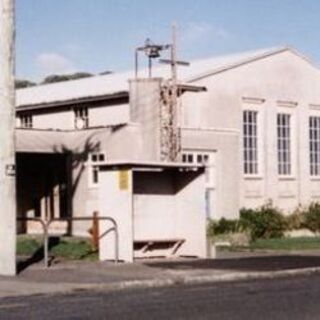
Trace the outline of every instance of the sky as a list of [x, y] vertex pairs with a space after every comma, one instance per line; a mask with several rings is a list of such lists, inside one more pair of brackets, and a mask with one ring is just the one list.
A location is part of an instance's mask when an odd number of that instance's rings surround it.
[[16, 0], [16, 70], [17, 78], [39, 81], [49, 74], [62, 74], [83, 71], [97, 74], [106, 71], [118, 72], [134, 68], [134, 51], [137, 46], [143, 45], [147, 37], [155, 43], [165, 44], [171, 42], [171, 23], [177, 24], [177, 44], [179, 60], [189, 60], [225, 54], [286, 45], [292, 46], [318, 64], [320, 63], [320, 1], [316, 0], [164, 0], [160, 1], [148, 0]]

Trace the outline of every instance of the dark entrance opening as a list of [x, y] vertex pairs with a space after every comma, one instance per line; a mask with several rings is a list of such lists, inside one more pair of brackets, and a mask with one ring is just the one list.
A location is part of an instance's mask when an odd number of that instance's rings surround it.
[[62, 154], [26, 153], [18, 153], [16, 161], [17, 165], [17, 208], [18, 216], [23, 217], [38, 217], [44, 219], [59, 218], [71, 216], [71, 203], [69, 194], [70, 192], [69, 184], [70, 178], [70, 170], [68, 170], [68, 154]]

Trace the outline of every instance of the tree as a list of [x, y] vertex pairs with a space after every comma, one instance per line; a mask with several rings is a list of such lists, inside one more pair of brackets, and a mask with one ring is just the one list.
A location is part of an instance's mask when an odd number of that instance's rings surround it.
[[107, 71], [100, 72], [99, 75], [108, 75], [114, 73], [112, 71], [106, 70]]
[[93, 75], [93, 74], [85, 72], [78, 72], [73, 74], [69, 74], [55, 75], [57, 74], [46, 76], [42, 82], [42, 84], [46, 84], [60, 82], [74, 80], [83, 78], [92, 77]]
[[24, 79], [16, 79], [15, 82], [15, 88], [18, 89], [32, 87], [37, 85], [37, 84], [28, 80]]

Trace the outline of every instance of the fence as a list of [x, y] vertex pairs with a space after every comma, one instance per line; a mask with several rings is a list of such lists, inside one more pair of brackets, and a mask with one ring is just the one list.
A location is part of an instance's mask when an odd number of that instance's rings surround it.
[[17, 220], [20, 221], [34, 221], [40, 223], [42, 227], [43, 231], [43, 239], [44, 261], [45, 267], [48, 268], [49, 266], [49, 244], [50, 232], [49, 234], [50, 225], [54, 222], [62, 222], [67, 221], [65, 222], [82, 221], [94, 221], [95, 219], [99, 221], [108, 221], [112, 223], [113, 227], [103, 233], [100, 237], [101, 238], [111, 231], [114, 231], [115, 237], [115, 246], [114, 250], [115, 254], [115, 262], [117, 263], [119, 260], [119, 239], [118, 226], [116, 222], [113, 218], [106, 216], [99, 216], [95, 215], [91, 217], [67, 217], [58, 219], [54, 218], [46, 221], [40, 218], [32, 217], [18, 217]]

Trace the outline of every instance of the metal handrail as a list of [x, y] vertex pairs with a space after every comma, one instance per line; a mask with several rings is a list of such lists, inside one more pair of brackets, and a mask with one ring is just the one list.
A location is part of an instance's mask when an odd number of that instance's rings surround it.
[[[96, 219], [98, 220], [105, 221], [109, 221], [113, 224], [113, 228], [115, 233], [115, 262], [117, 263], [119, 260], [119, 238], [118, 227], [117, 222], [113, 218], [106, 216], [100, 216], [96, 217], [70, 217], [58, 218], [60, 219], [54, 218], [47, 222], [47, 231], [49, 231], [49, 228], [52, 222], [59, 222], [65, 221], [69, 222], [76, 221], [88, 221]], [[47, 245], [48, 247], [48, 243], [47, 241]]]
[[45, 265], [47, 268], [48, 264], [48, 235], [47, 222], [44, 220], [40, 218], [34, 217], [17, 217], [17, 220], [20, 221], [32, 221], [39, 222], [41, 225], [43, 229], [43, 241], [44, 259]]
[[[49, 266], [49, 230], [51, 223], [56, 222], [60, 222], [64, 221], [68, 222], [77, 221], [88, 221], [96, 219], [103, 221], [110, 221], [113, 225], [112, 229], [115, 233], [115, 262], [118, 263], [119, 259], [119, 235], [117, 222], [112, 217], [104, 216], [99, 216], [97, 217], [76, 217], [54, 218], [46, 221], [40, 218], [30, 217], [18, 217], [17, 219], [20, 221], [34, 221], [39, 222], [42, 226], [43, 230], [43, 234], [44, 260], [45, 267], [48, 268]], [[106, 235], [104, 233], [102, 236]]]

